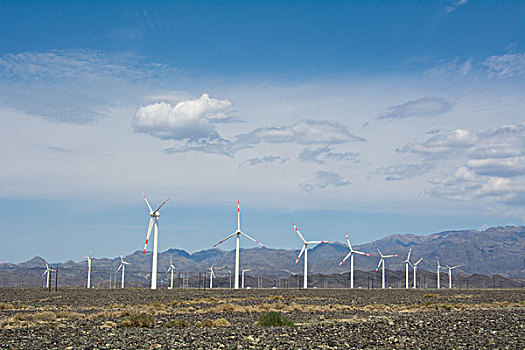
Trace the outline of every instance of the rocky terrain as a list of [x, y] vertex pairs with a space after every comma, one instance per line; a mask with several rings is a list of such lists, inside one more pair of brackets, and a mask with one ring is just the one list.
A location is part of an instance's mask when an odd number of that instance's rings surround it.
[[[314, 290], [275, 289], [243, 290], [169, 290], [125, 289], [121, 290], [85, 289], [63, 289], [53, 293], [37, 288], [18, 289], [3, 287], [0, 291], [0, 347], [10, 349], [113, 349], [130, 348], [153, 349], [218, 349], [222, 348], [271, 349], [287, 348], [300, 349], [369, 349], [376, 348], [442, 349], [492, 348], [525, 349], [525, 291], [520, 289], [491, 291], [487, 290], [335, 290], [320, 289]], [[279, 311], [294, 322], [295, 327], [262, 327], [254, 324], [267, 311]], [[139, 316], [145, 319], [144, 323], [135, 325], [132, 321]]]

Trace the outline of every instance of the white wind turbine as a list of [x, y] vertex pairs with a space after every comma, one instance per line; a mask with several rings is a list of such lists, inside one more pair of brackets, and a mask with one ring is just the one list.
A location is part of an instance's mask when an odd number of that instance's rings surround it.
[[210, 271], [210, 284], [209, 288], [212, 289], [213, 287], [213, 279], [215, 276], [215, 274], [213, 270], [213, 263], [212, 266], [209, 268], [208, 268]]
[[173, 289], [174, 274], [175, 266], [174, 266], [172, 261], [172, 257], [170, 255], [170, 264], [168, 269], [166, 273], [170, 273], [171, 271], [171, 281], [169, 289]]
[[441, 266], [438, 258], [436, 258], [437, 264], [437, 289], [440, 289], [440, 269], [445, 267], [443, 267]]
[[356, 254], [360, 254], [366, 256], [370, 256], [372, 255], [366, 253], [354, 250], [352, 247], [347, 233], [345, 233], [348, 246], [350, 250], [350, 251], [339, 264], [338, 266], [340, 266], [345, 262], [349, 256], [350, 258], [350, 287], [354, 289], [354, 253]]
[[412, 264], [410, 260], [411, 252], [412, 248], [409, 248], [409, 253], [408, 251], [407, 259], [404, 261], [405, 265], [405, 288], [408, 289], [409, 289], [409, 265], [413, 265]]
[[417, 287], [416, 277], [417, 271], [417, 267], [419, 263], [424, 259], [422, 258], [420, 258], [417, 262], [413, 263], [414, 276], [413, 277], [414, 281], [413, 284], [413, 288], [416, 289]]
[[462, 265], [458, 265], [451, 267], [448, 265], [445, 267], [448, 269], [449, 281], [449, 289], [453, 288], [452, 287], [452, 270], [461, 266]]
[[245, 286], [244, 282], [245, 280], [244, 276], [245, 278], [245, 272], [252, 271], [252, 269], [250, 268], [246, 269], [242, 269], [242, 279], [241, 288], [244, 289], [244, 284]]
[[125, 266], [130, 264], [129, 262], [125, 262], [122, 256], [122, 254], [120, 254], [120, 257], [121, 263], [117, 270], [117, 273], [121, 268], [122, 270], [121, 282], [121, 286], [122, 290], [124, 288], [125, 274]]
[[94, 248], [90, 248], [89, 254], [86, 256], [81, 257], [82, 259], [86, 259], [88, 264], [87, 284], [87, 288], [90, 288], [91, 286], [91, 268], [92, 260], [91, 256], [92, 250]]
[[50, 275], [53, 270], [48, 264], [47, 261], [45, 261], [46, 269], [42, 275], [42, 278], [45, 275], [47, 275], [46, 280], [46, 288], [49, 288], [50, 282]]
[[213, 246], [215, 247], [226, 241], [231, 237], [236, 236], [236, 244], [235, 267], [235, 276], [234, 289], [239, 289], [239, 256], [240, 238], [240, 234], [260, 245], [263, 247], [265, 247], [263, 244], [241, 231], [240, 226], [240, 204], [238, 200], [238, 211], [237, 230], [233, 233]]
[[307, 264], [307, 260], [308, 244], [313, 244], [328, 243], [331, 241], [306, 241], [297, 228], [293, 222], [292, 225], [302, 241], [304, 243], [299, 255], [298, 256], [296, 260], [294, 265], [296, 265], [304, 252], [304, 277], [303, 288], [307, 290], [307, 275], [308, 269]]
[[153, 247], [152, 270], [151, 285], [151, 289], [157, 289], [157, 270], [158, 248], [158, 233], [159, 229], [158, 224], [160, 215], [159, 211], [164, 204], [169, 200], [169, 198], [164, 201], [157, 209], [153, 210], [148, 201], [144, 193], [142, 192], [143, 197], [150, 211], [149, 214], [151, 218], [150, 219], [144, 249], [143, 254], [145, 254], [152, 228], [154, 225], [154, 238]]
[[377, 272], [380, 266], [382, 265], [382, 288], [385, 289], [385, 259], [388, 258], [396, 257], [399, 255], [383, 255], [381, 251], [380, 251], [378, 247], [376, 247], [376, 248], [380, 255], [380, 260], [377, 267], [375, 271]]

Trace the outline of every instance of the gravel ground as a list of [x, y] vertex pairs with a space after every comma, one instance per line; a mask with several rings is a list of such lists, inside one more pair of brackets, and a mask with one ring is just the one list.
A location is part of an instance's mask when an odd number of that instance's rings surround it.
[[[41, 289], [7, 289], [0, 289], [0, 348], [13, 349], [281, 349], [387, 349], [398, 348], [421, 349], [525, 349], [525, 291], [517, 290], [440, 290], [290, 290], [205, 290], [162, 290], [152, 291], [145, 289], [105, 290], [65, 289], [50, 293]], [[254, 325], [261, 313], [275, 308], [296, 323], [296, 327], [258, 327]], [[120, 322], [136, 312], [146, 312], [154, 316], [154, 327], [121, 327]], [[224, 318], [232, 324], [227, 327], [196, 327], [195, 323], [206, 318], [213, 319]], [[186, 320], [190, 326], [185, 328], [167, 328], [164, 324], [173, 319]]]

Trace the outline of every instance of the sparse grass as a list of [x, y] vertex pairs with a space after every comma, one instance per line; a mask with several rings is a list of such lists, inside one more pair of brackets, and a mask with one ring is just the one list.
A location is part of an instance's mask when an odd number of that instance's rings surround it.
[[274, 327], [295, 327], [294, 323], [283, 315], [282, 313], [278, 312], [271, 311], [260, 316], [258, 321], [256, 322], [255, 326]]
[[155, 320], [154, 316], [150, 314], [142, 312], [142, 313], [134, 315], [132, 315], [125, 319], [120, 322], [120, 327], [137, 327], [150, 328], [154, 326]]
[[48, 311], [43, 311], [34, 314], [34, 318], [39, 321], [47, 322], [54, 321], [57, 317], [57, 316], [54, 312]]
[[13, 304], [0, 302], [0, 310], [14, 309], [14, 308]]
[[98, 328], [105, 329], [111, 329], [116, 327], [118, 325], [115, 322], [111, 321], [106, 321]]
[[180, 319], [174, 319], [164, 323], [164, 327], [173, 328], [185, 328], [190, 326], [190, 324], [188, 321]]
[[427, 293], [429, 294], [424, 294], [423, 297], [426, 298], [439, 298], [439, 295], [434, 293]]
[[81, 313], [71, 311], [67, 311], [63, 310], [56, 313], [56, 316], [61, 319], [75, 319], [73, 320], [81, 319], [86, 317], [87, 316]]

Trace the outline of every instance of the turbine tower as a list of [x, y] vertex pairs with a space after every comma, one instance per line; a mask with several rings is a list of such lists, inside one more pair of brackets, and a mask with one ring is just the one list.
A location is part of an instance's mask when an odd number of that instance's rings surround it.
[[121, 263], [117, 270], [117, 273], [121, 268], [122, 270], [121, 282], [121, 286], [122, 290], [124, 288], [125, 274], [125, 266], [130, 264], [129, 262], [125, 262], [122, 256], [122, 254], [120, 254], [120, 257]]
[[385, 289], [385, 259], [387, 258], [391, 258], [399, 256], [397, 255], [383, 255], [381, 251], [380, 251], [378, 247], [376, 247], [376, 248], [380, 255], [380, 260], [378, 265], [375, 271], [377, 272], [380, 266], [382, 265], [382, 289]]
[[210, 271], [210, 287], [208, 288], [212, 289], [213, 287], [213, 279], [215, 276], [215, 274], [213, 270], [213, 263], [212, 266], [209, 268], [208, 268]]
[[90, 250], [88, 256], [84, 256], [80, 258], [85, 259], [86, 259], [88, 264], [87, 284], [87, 289], [91, 288], [91, 264], [92, 264], [91, 260], [92, 260], [91, 256], [92, 250], [94, 248], [90, 248]]
[[234, 289], [239, 289], [239, 258], [240, 238], [240, 234], [260, 245], [263, 247], [265, 247], [263, 244], [241, 231], [240, 226], [240, 203], [238, 200], [238, 209], [237, 226], [237, 230], [233, 233], [213, 246], [215, 247], [226, 241], [231, 237], [236, 236], [236, 244], [235, 267], [235, 276]]
[[144, 193], [142, 192], [143, 197], [146, 203], [149, 210], [150, 219], [143, 254], [145, 254], [147, 246], [153, 226], [154, 226], [154, 236], [153, 249], [152, 268], [151, 285], [151, 289], [157, 289], [157, 270], [158, 248], [158, 230], [159, 232], [158, 224], [160, 215], [159, 211], [162, 207], [169, 199], [169, 198], [164, 201], [157, 209], [153, 210], [148, 201]]
[[174, 266], [172, 261], [172, 257], [170, 255], [170, 264], [168, 269], [166, 273], [170, 273], [171, 271], [171, 281], [169, 289], [173, 289], [174, 274], [175, 266]]
[[48, 275], [46, 277], [46, 288], [48, 289], [50, 285], [50, 275], [53, 270], [51, 266], [50, 268], [46, 260], [45, 262], [46, 268], [46, 269], [42, 275], [42, 278], [44, 275]]
[[244, 284], [245, 278], [244, 278], [245, 276], [245, 272], [252, 271], [252, 269], [250, 268], [246, 269], [242, 269], [242, 277], [241, 282], [242, 280], [241, 287], [243, 289], [244, 289], [245, 283]]
[[296, 260], [294, 265], [298, 265], [297, 264], [301, 257], [304, 252], [304, 277], [303, 288], [307, 290], [307, 274], [308, 270], [307, 265], [307, 260], [308, 244], [313, 244], [328, 243], [331, 241], [306, 241], [297, 228], [293, 222], [292, 225], [302, 241], [304, 243], [299, 255]]
[[345, 262], [349, 256], [350, 258], [350, 286], [353, 290], [354, 286], [354, 254], [358, 254], [366, 256], [370, 256], [372, 255], [366, 253], [354, 250], [352, 247], [347, 233], [345, 233], [348, 246], [350, 250], [350, 251], [339, 264], [338, 266], [340, 266]]
[[440, 289], [440, 269], [443, 268], [445, 268], [440, 265], [439, 258], [436, 258], [437, 264], [437, 289]]
[[421, 257], [418, 261], [413, 264], [414, 273], [413, 280], [414, 278], [413, 287], [415, 290], [417, 287], [416, 277], [417, 269], [418, 264], [424, 259], [422, 258]]
[[413, 265], [412, 264], [410, 260], [411, 252], [412, 248], [409, 248], [409, 253], [408, 251], [407, 259], [404, 261], [405, 265], [405, 288], [408, 289], [409, 289], [409, 265]]
[[445, 267], [448, 269], [449, 279], [449, 289], [453, 288], [452, 287], [452, 270], [461, 266], [462, 265], [458, 265], [451, 267], [448, 265]]

